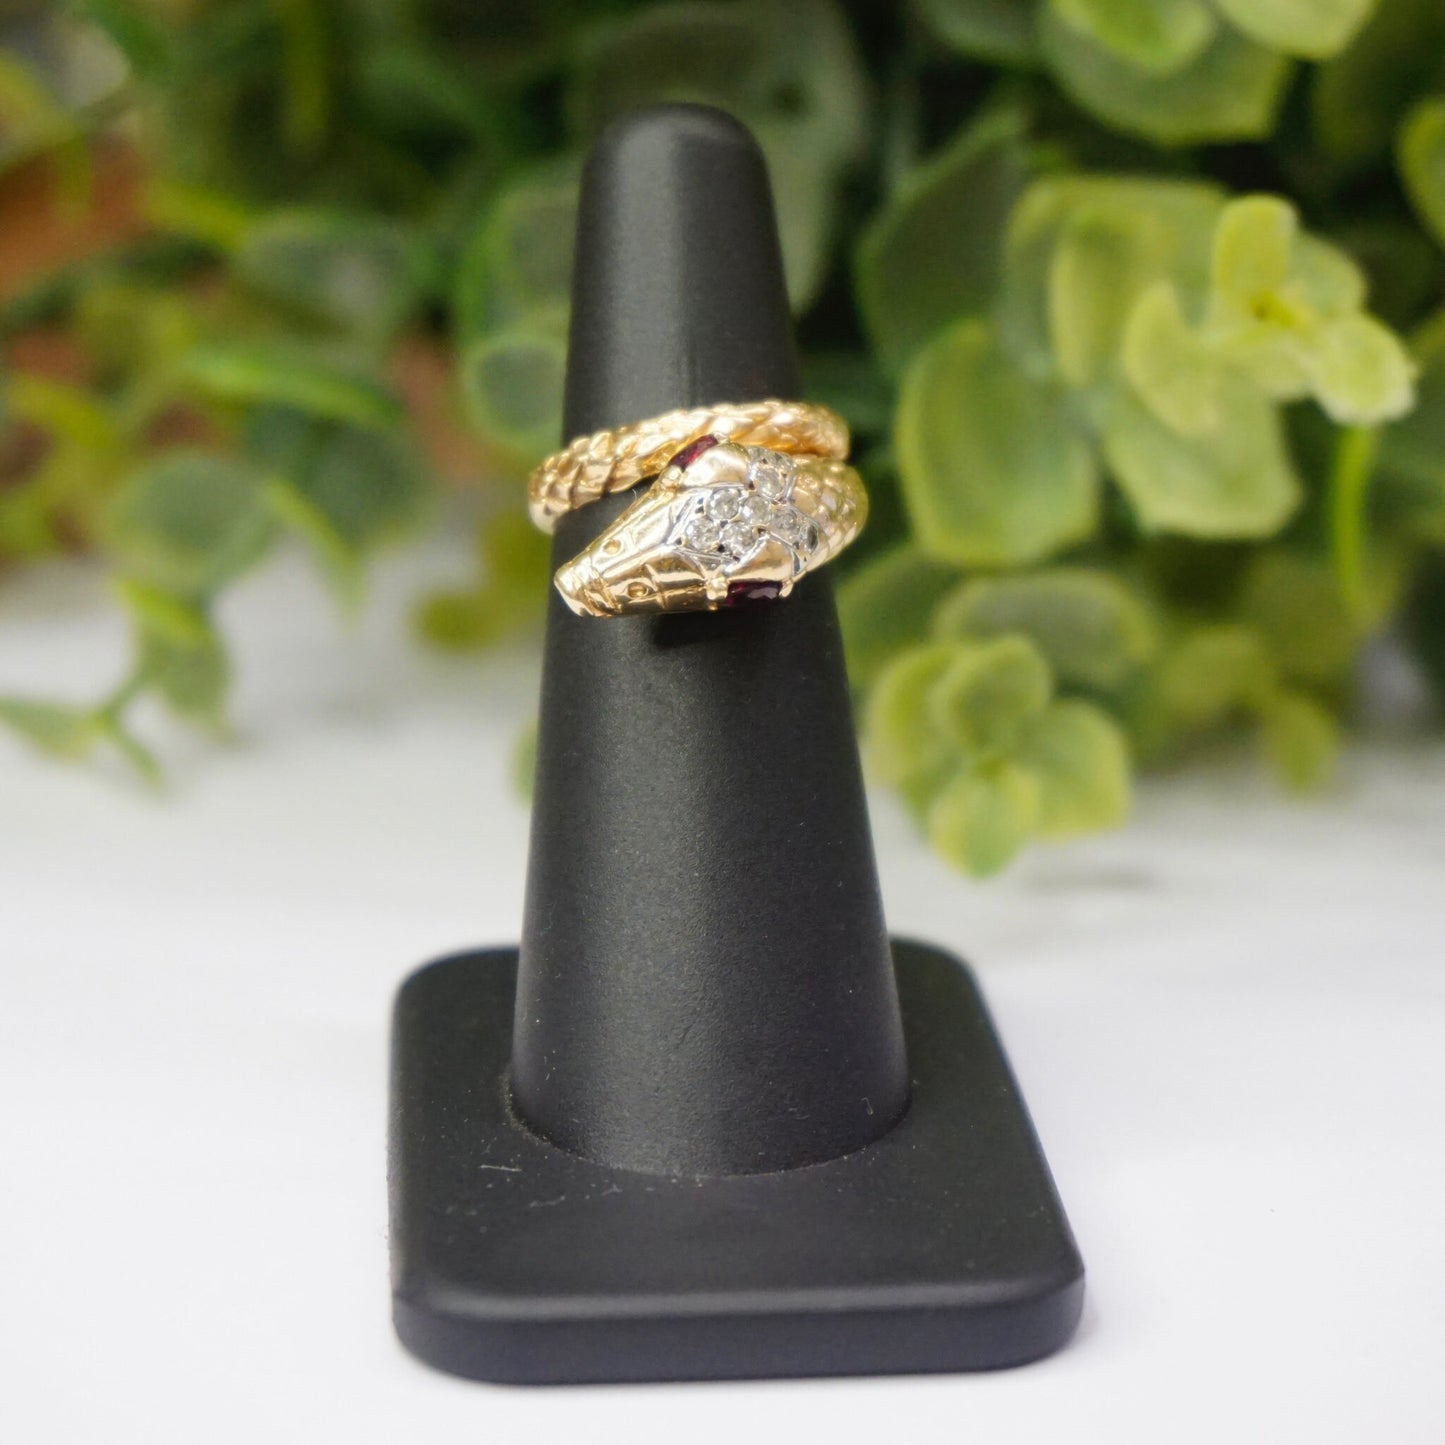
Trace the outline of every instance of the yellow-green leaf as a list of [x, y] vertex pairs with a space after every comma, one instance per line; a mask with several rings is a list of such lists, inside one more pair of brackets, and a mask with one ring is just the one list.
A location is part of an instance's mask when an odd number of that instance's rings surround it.
[[1141, 294], [1127, 317], [1122, 344], [1122, 366], [1128, 380], [1147, 407], [1169, 428], [1184, 436], [1200, 436], [1217, 430], [1221, 421], [1220, 390], [1222, 377], [1220, 363], [1184, 318], [1174, 286], [1161, 280]]
[[1123, 60], [1045, 10], [1040, 27], [1044, 60], [1064, 90], [1089, 112], [1112, 127], [1169, 146], [1228, 140], [1261, 139], [1271, 133], [1290, 67], [1287, 59], [1253, 43], [1229, 27], [1219, 27], [1213, 39], [1188, 63], [1166, 75], [1152, 74]]
[[1131, 792], [1129, 750], [1118, 724], [1099, 708], [1081, 700], [1067, 699], [1053, 703], [1026, 727], [1014, 758], [1037, 778], [1040, 785], [1040, 805], [1037, 828], [1040, 837], [1059, 839], [1114, 827], [1123, 821], [1129, 810]]
[[963, 54], [1000, 64], [1028, 63], [1035, 56], [1034, 13], [1036, 0], [914, 0], [914, 7], [927, 28], [945, 44]]
[[932, 689], [957, 656], [957, 643], [936, 643], [905, 650], [881, 673], [867, 700], [864, 718], [864, 743], [867, 760], [881, 782], [903, 785], [934, 773], [956, 755], [956, 750], [938, 723], [928, 701]]
[[1349, 671], [1359, 640], [1359, 627], [1344, 605], [1336, 579], [1327, 561], [1274, 547], [1255, 555], [1246, 572], [1240, 589], [1239, 608], [1241, 617], [1258, 629], [1268, 643], [1270, 652], [1285, 679], [1316, 684], [1337, 684]]
[[1233, 200], [1226, 205], [1215, 228], [1212, 256], [1212, 280], [1215, 303], [1230, 313], [1263, 320], [1262, 311], [1281, 304], [1276, 296], [1289, 277], [1294, 242], [1298, 227], [1297, 214], [1291, 204], [1275, 196], [1254, 195]]
[[1401, 130], [1398, 143], [1399, 167], [1409, 196], [1419, 216], [1441, 244], [1445, 246], [1445, 95], [1422, 100], [1411, 112]]
[[927, 829], [930, 843], [950, 864], [975, 877], [988, 877], [998, 872], [1013, 859], [1034, 830], [1040, 813], [1041, 785], [1029, 770], [1008, 762], [996, 762], [980, 767], [963, 767], [940, 789], [927, 811]]
[[1062, 379], [1072, 387], [1085, 387], [1104, 377], [1112, 368], [1118, 355], [1124, 322], [1137, 295], [1160, 274], [1170, 255], [1169, 235], [1161, 218], [1123, 211], [1102, 204], [1085, 204], [1074, 209], [1057, 240], [1048, 274], [1048, 302], [1052, 350]]
[[256, 563], [272, 536], [272, 520], [262, 498], [263, 478], [254, 467], [236, 458], [190, 449], [167, 452], [131, 473], [113, 500], [108, 513], [108, 540], [126, 575], [182, 597], [206, 595]]
[[1052, 698], [1053, 680], [1047, 661], [1028, 638], [1016, 634], [959, 646], [952, 660], [930, 689], [928, 702], [939, 728], [967, 753], [977, 756], [1009, 748], [1025, 722], [1040, 712]]
[[1218, 25], [1212, 11], [1200, 0], [1046, 0], [1046, 4], [1059, 18], [1126, 63], [1153, 74], [1168, 75], [1195, 58], [1212, 38]]
[[1282, 693], [1270, 700], [1261, 717], [1261, 738], [1266, 755], [1280, 780], [1293, 792], [1307, 792], [1319, 788], [1329, 780], [1338, 758], [1339, 746], [1338, 728], [1333, 718], [1318, 702], [1302, 693]]
[[1306, 59], [1319, 60], [1335, 55], [1349, 44], [1368, 18], [1378, 0], [1214, 0], [1224, 16], [1242, 32], [1269, 48]]
[[1369, 315], [1355, 314], [1332, 321], [1316, 329], [1304, 360], [1316, 398], [1331, 419], [1342, 425], [1367, 425], [1396, 419], [1408, 413], [1415, 403], [1414, 366], [1400, 341], [1391, 330]]
[[1098, 518], [1098, 477], [1093, 452], [1054, 389], [1023, 374], [995, 344], [987, 324], [970, 319], [945, 332], [917, 356], [904, 375], [897, 418], [896, 447], [900, 482], [918, 542], [934, 558], [964, 565], [1010, 565], [1037, 560], [1092, 534]]
[[843, 579], [838, 588], [838, 609], [843, 631], [850, 678], [857, 687], [868, 687], [892, 658], [906, 646], [925, 639], [936, 602], [957, 579], [957, 569], [934, 561], [912, 543], [902, 543], [876, 556]]
[[861, 235], [855, 258], [855, 289], [859, 309], [879, 357], [891, 369], [900, 368], [922, 343], [951, 320], [981, 313], [991, 302], [998, 280], [1004, 233], [1009, 214], [1037, 162], [1026, 138], [1024, 117], [1015, 110], [996, 110], [966, 129], [943, 151], [904, 175]]
[[397, 428], [405, 417], [395, 396], [372, 377], [290, 346], [240, 343], [197, 346], [184, 360], [183, 376], [203, 392], [218, 399], [246, 405], [279, 405], [317, 416], [378, 430]]
[[14, 697], [0, 697], [0, 726], [4, 726], [41, 752], [63, 760], [77, 760], [89, 754], [102, 732], [94, 710], [79, 708], [68, 704]]
[[1202, 538], [1245, 538], [1273, 535], [1299, 505], [1300, 489], [1275, 406], [1244, 380], [1226, 376], [1220, 385], [1221, 423], [1213, 433], [1195, 437], [1182, 436], [1165, 425], [1131, 393], [1120, 392], [1111, 405], [1103, 435], [1104, 451], [1114, 477], [1129, 499], [1142, 526], [1150, 531], [1179, 533]]
[[540, 460], [557, 446], [561, 429], [562, 401], [566, 364], [566, 341], [560, 330], [502, 330], [479, 340], [465, 350], [459, 361], [463, 397], [471, 420], [481, 434], [527, 463]]
[[1030, 639], [1061, 683], [1102, 690], [1119, 688], [1156, 654], [1159, 642], [1157, 625], [1150, 609], [1119, 578], [1107, 572], [1075, 567], [1061, 567], [965, 581], [939, 604], [934, 624], [940, 638], [985, 638], [1022, 634]]

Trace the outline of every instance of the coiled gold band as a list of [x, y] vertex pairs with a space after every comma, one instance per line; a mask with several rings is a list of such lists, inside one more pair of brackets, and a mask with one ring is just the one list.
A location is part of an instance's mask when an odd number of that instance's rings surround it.
[[724, 442], [763, 447], [782, 453], [843, 459], [848, 455], [849, 435], [845, 421], [830, 409], [812, 403], [765, 400], [756, 402], [678, 409], [648, 420], [579, 437], [540, 464], [528, 478], [529, 513], [538, 527], [550, 534], [560, 516], [661, 472], [676, 453], [703, 437], [712, 436]]

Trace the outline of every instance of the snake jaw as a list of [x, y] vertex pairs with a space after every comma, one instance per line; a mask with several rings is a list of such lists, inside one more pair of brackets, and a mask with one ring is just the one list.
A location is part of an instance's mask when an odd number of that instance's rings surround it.
[[819, 555], [822, 534], [813, 514], [813, 497], [795, 460], [761, 448], [718, 442], [665, 469], [647, 491], [556, 574], [556, 584], [568, 606], [579, 615], [616, 616], [699, 610], [783, 597]]

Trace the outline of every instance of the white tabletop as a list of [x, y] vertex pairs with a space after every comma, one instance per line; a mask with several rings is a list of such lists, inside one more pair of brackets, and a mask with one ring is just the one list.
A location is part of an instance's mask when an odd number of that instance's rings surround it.
[[[1003, 1443], [1438, 1442], [1445, 1431], [1445, 893], [1445, 750], [1397, 743], [1357, 751], [1328, 801], [1289, 804], [1246, 768], [1152, 784], [1127, 830], [1065, 849], [1037, 850], [1003, 880], [976, 886], [947, 873], [885, 798], [875, 799], [875, 825], [892, 927], [963, 950], [978, 966], [1090, 1271], [1085, 1321], [1073, 1345], [1049, 1361], [993, 1376], [525, 1391], [459, 1383], [412, 1362], [392, 1339], [388, 1318], [383, 1128], [389, 996], [408, 969], [441, 952], [518, 934], [527, 818], [508, 781], [507, 750], [532, 706], [535, 666], [525, 652], [461, 662], [425, 654], [405, 637], [404, 606], [424, 582], [466, 571], [461, 549], [401, 555], [383, 567], [372, 607], [348, 635], [305, 570], [288, 559], [227, 604], [239, 671], [235, 740], [217, 747], [147, 713], [141, 721], [169, 759], [169, 787], [156, 797], [115, 769], [53, 766], [0, 738], [0, 1439], [23, 1445], [491, 1440], [886, 1440], [917, 1428], [925, 1439]], [[77, 567], [0, 586], [0, 690], [82, 694], [111, 680], [124, 634], [94, 578]]]

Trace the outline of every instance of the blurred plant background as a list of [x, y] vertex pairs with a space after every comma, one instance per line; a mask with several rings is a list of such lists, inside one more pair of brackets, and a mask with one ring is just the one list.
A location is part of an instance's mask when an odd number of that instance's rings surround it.
[[869, 765], [901, 792], [942, 854], [976, 875], [997, 871], [1027, 842], [1112, 825], [1126, 813], [1132, 773], [1238, 736], [1261, 748], [1286, 788], [1311, 789], [1328, 779], [1341, 727], [1356, 715], [1360, 652], [1384, 632], [1405, 639], [1426, 672], [1445, 685], [1445, 12], [1440, 0], [916, 0], [909, 6], [742, 0], [649, 4], [571, 0], [5, 0], [0, 14], [0, 320], [5, 352], [0, 446], [0, 572], [82, 549], [102, 558], [133, 629], [133, 653], [93, 706], [19, 695], [0, 698], [0, 721], [46, 752], [75, 759], [111, 745], [149, 776], [159, 765], [129, 719], [145, 694], [203, 726], [220, 726], [231, 667], [216, 601], [288, 537], [307, 549], [346, 610], [358, 605], [371, 552], [419, 523], [443, 491], [465, 491], [479, 526], [475, 584], [418, 600], [417, 631], [434, 646], [478, 649], [535, 623], [545, 593], [546, 547], [524, 518], [520, 478], [557, 440], [578, 160], [594, 130], [623, 108], [667, 98], [720, 103], [753, 126], [768, 154], [810, 394], [847, 414], [875, 504], [870, 528], [838, 574]]

